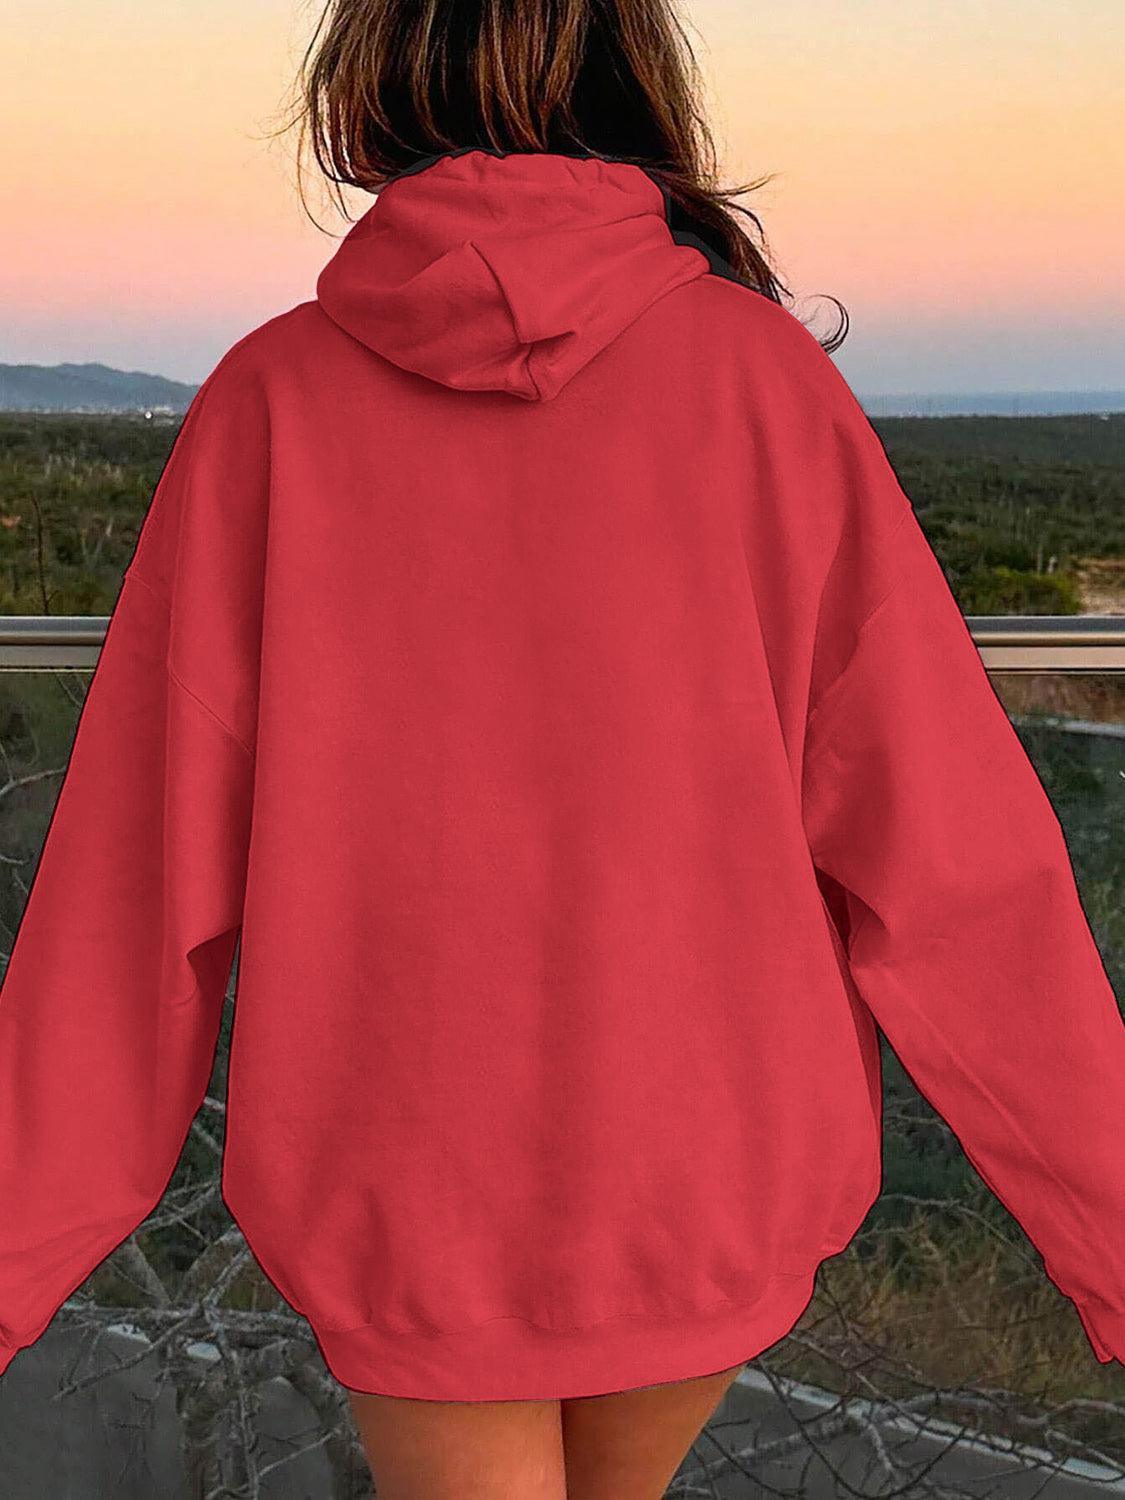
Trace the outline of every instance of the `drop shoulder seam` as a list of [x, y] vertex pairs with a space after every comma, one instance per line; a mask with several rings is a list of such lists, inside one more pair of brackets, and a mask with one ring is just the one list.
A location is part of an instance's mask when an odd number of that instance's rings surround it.
[[[229, 738], [235, 742], [252, 761], [256, 758], [254, 749], [193, 689], [183, 680], [167, 656], [165, 656], [165, 669], [171, 681], [177, 686], [204, 711]], [[126, 570], [125, 577], [141, 584], [149, 594], [160, 602], [166, 610], [170, 612], [170, 604], [163, 594], [136, 569], [131, 567]]]
[[[899, 588], [904, 575], [899, 572], [868, 611], [856, 631], [855, 641], [847, 659], [807, 717], [805, 735], [807, 741], [814, 724], [818, 722], [829, 702], [837, 696], [837, 691], [857, 657], [861, 645], [869, 626]], [[896, 540], [909, 518], [915, 514], [912, 506], [904, 510], [899, 520], [880, 545], [880, 550], [889, 549]]]

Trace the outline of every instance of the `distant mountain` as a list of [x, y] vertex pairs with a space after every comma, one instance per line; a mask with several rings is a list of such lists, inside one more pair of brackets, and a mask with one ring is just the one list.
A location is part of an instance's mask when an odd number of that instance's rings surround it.
[[198, 386], [139, 371], [122, 371], [97, 363], [64, 363], [52, 366], [29, 364], [0, 364], [0, 410], [32, 412], [127, 412], [160, 409], [176, 412], [185, 411]]
[[[185, 412], [198, 386], [139, 371], [123, 371], [97, 363], [49, 365], [0, 364], [0, 410], [42, 412], [130, 412], [146, 410]], [[1004, 391], [979, 393], [881, 394], [858, 397], [864, 410], [870, 417], [982, 415], [1025, 416], [1095, 414], [1125, 412], [1125, 391]]]
[[859, 396], [862, 407], [869, 416], [951, 416], [968, 415], [1034, 416], [1125, 413], [1125, 391], [1073, 391], [1009, 391], [974, 393], [894, 394]]

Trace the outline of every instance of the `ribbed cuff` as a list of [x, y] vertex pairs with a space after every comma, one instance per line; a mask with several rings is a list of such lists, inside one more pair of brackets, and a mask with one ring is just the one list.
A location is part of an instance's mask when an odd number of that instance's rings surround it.
[[1081, 1300], [1074, 1299], [1085, 1333], [1099, 1363], [1108, 1363], [1115, 1359], [1125, 1364], [1125, 1311], [1112, 1308], [1106, 1304], [1085, 1299]]

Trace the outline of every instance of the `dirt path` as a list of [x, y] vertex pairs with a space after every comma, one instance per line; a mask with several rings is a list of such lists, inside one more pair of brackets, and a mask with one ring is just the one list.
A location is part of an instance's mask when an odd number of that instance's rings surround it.
[[1125, 614], [1125, 558], [1079, 558], [1074, 570], [1082, 597], [1084, 614]]

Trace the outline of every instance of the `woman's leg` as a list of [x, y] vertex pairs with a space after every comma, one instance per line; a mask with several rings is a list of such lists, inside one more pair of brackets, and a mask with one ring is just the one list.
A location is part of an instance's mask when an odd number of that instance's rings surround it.
[[551, 1401], [448, 1402], [407, 1399], [349, 1391], [349, 1397], [380, 1500], [660, 1500], [692, 1444], [741, 1369], [741, 1364], [707, 1376], [597, 1396]]
[[568, 1500], [660, 1500], [697, 1437], [746, 1362], [726, 1370], [698, 1378], [603, 1395], [561, 1401], [561, 1412]]
[[567, 1500], [559, 1401], [505, 1401], [465, 1402], [419, 1400], [347, 1391], [380, 1500]]

